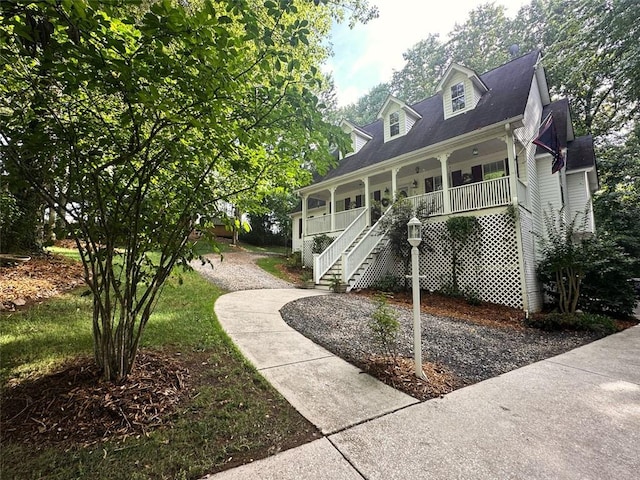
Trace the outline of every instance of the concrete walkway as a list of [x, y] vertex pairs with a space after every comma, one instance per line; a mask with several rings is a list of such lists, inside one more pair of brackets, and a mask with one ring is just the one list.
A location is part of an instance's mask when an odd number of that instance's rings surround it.
[[304, 415], [328, 436], [260, 461], [206, 477], [210, 480], [247, 479], [463, 479], [637, 479], [640, 468], [640, 325], [566, 353], [453, 392], [443, 398], [421, 403], [380, 383], [314, 344], [287, 326], [278, 315], [279, 308], [289, 301], [319, 292], [299, 290], [236, 292], [220, 297], [215, 307], [220, 322], [244, 353], [270, 382]]

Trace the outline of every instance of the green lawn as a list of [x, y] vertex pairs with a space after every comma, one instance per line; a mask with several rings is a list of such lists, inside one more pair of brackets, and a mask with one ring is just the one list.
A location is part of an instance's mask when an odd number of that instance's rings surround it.
[[[241, 356], [219, 325], [213, 311], [213, 303], [223, 292], [193, 272], [182, 274], [182, 285], [175, 277], [169, 281], [144, 334], [142, 348], [180, 351], [183, 362], [207, 363], [196, 390], [178, 411], [173, 428], [153, 431], [146, 437], [130, 438], [123, 442], [108, 442], [88, 447], [35, 449], [30, 445], [3, 441], [0, 463], [3, 478], [86, 478], [97, 479], [196, 478], [241, 462], [259, 458], [309, 439], [313, 429]], [[0, 348], [2, 352], [1, 374], [4, 394], [7, 380], [30, 378], [50, 372], [69, 358], [92, 353], [90, 297], [80, 295], [84, 288], [20, 312], [0, 314]]]
[[276, 277], [282, 279], [286, 281], [290, 281], [290, 278], [277, 267], [286, 263], [286, 258], [281, 256], [270, 256], [268, 257], [260, 258], [255, 262], [259, 267]]

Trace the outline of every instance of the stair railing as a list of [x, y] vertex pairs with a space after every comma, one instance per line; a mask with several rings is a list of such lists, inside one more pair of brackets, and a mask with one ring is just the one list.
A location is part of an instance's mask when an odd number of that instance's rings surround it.
[[382, 221], [393, 206], [390, 206], [367, 233], [363, 237], [349, 252], [342, 255], [342, 282], [346, 284], [357, 271], [368, 257], [380, 243], [385, 236], [385, 232], [382, 229]]
[[366, 227], [366, 209], [364, 209], [353, 221], [321, 254], [314, 256], [313, 263], [313, 273], [315, 285], [319, 283], [323, 275], [333, 266], [343, 253], [354, 241]]

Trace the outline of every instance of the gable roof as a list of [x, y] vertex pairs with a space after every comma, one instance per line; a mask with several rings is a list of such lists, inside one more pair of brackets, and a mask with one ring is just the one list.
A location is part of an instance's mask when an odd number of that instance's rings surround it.
[[452, 63], [447, 69], [445, 73], [436, 88], [436, 92], [442, 92], [444, 87], [454, 73], [455, 72], [460, 72], [464, 74], [471, 79], [472, 83], [480, 90], [484, 93], [490, 89], [487, 86], [477, 74], [475, 71], [464, 66], [456, 63]]
[[418, 119], [411, 130], [399, 138], [384, 142], [383, 119], [362, 127], [362, 129], [373, 137], [359, 152], [344, 159], [323, 177], [316, 177], [314, 183], [339, 177], [419, 149], [517, 117], [524, 113], [536, 66], [540, 53], [536, 50], [522, 56], [479, 76], [490, 91], [484, 94], [474, 109], [444, 120], [442, 94], [437, 94], [411, 106], [422, 118]]
[[395, 103], [408, 113], [412, 115], [417, 118], [421, 117], [419, 113], [414, 110], [404, 102], [393, 95], [389, 94], [387, 98], [382, 106], [378, 112], [377, 119], [383, 118], [383, 114], [386, 109], [390, 103]]

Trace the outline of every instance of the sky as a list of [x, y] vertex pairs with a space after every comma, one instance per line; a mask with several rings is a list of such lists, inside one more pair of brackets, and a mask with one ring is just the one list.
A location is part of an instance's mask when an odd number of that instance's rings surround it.
[[[452, 2], [428, 0], [370, 0], [370, 4], [377, 5], [379, 9], [379, 17], [364, 25], [358, 24], [351, 30], [346, 22], [332, 27], [331, 38], [333, 55], [324, 66], [324, 72], [332, 72], [337, 92], [338, 102], [340, 106], [352, 103], [376, 85], [390, 80], [393, 71], [401, 69], [404, 63], [402, 54], [412, 46], [430, 33], [439, 34], [441, 40], [446, 40], [447, 35], [455, 25], [464, 23], [467, 19], [470, 11], [481, 4], [486, 4], [490, 0], [456, 0]], [[495, 5], [505, 5], [508, 17], [514, 17], [521, 6], [529, 3], [529, 0], [495, 0]]]

